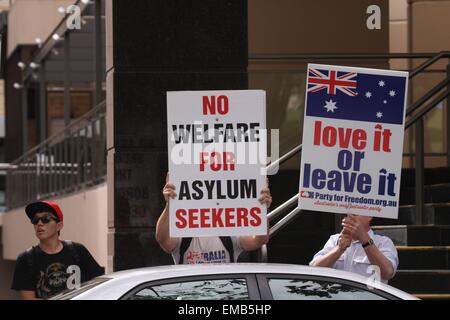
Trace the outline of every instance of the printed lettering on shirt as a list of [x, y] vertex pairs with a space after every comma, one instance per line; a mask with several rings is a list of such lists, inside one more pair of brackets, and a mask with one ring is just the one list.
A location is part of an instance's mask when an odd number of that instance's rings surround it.
[[225, 250], [218, 250], [216, 251], [211, 251], [203, 252], [191, 251], [187, 251], [185, 260], [187, 264], [213, 263], [227, 263], [226, 252]]

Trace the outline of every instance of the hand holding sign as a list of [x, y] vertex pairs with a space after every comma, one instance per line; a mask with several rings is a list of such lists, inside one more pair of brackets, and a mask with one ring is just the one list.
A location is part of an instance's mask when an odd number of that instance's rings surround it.
[[349, 236], [353, 239], [360, 241], [362, 243], [366, 243], [368, 240], [368, 233], [365, 227], [365, 224], [361, 223], [362, 222], [358, 220], [360, 219], [371, 219], [368, 217], [362, 217], [356, 218], [355, 216], [349, 215], [347, 217], [343, 219], [342, 224], [343, 229], [341, 233]]
[[166, 183], [163, 189], [163, 193], [166, 203], [169, 203], [171, 197], [173, 200], [176, 196], [175, 187], [176, 186], [171, 183], [170, 182], [169, 172], [167, 172], [166, 179]]
[[342, 253], [350, 246], [352, 241], [352, 237], [350, 235], [343, 233], [342, 232], [339, 236], [338, 244], [339, 250]]
[[269, 187], [268, 186], [268, 180], [266, 177], [266, 185], [261, 191], [261, 197], [257, 200], [262, 204], [264, 204], [269, 208], [272, 202], [272, 199]]

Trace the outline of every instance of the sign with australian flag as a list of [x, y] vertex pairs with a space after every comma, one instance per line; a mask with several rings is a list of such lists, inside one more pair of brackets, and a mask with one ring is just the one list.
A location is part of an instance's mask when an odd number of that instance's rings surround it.
[[300, 209], [346, 214], [353, 214], [396, 219], [398, 217], [399, 197], [407, 90], [408, 72], [313, 64], [308, 64], [302, 156], [300, 172], [299, 205]]

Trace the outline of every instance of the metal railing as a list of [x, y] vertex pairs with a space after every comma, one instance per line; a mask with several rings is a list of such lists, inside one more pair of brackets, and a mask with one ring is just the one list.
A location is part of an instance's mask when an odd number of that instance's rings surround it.
[[[104, 181], [106, 173], [106, 139], [105, 102], [101, 104], [63, 130], [32, 149], [11, 164], [11, 168], [7, 174], [7, 205], [8, 209], [22, 206], [31, 201], [47, 198], [69, 193], [82, 188], [87, 185], [92, 185]], [[439, 53], [350, 55], [329, 55], [249, 56], [254, 60], [326, 60], [359, 59], [363, 60], [378, 59], [429, 58], [412, 71], [409, 76], [410, 80], [419, 74], [434, 63], [444, 58], [450, 58], [450, 52]], [[447, 73], [447, 77], [414, 103], [407, 110], [406, 114], [408, 118], [405, 125], [406, 129], [416, 123], [421, 123], [424, 115], [442, 101], [450, 96], [450, 79]], [[297, 206], [297, 193], [288, 200], [267, 214], [270, 223], [285, 214], [279, 221], [270, 228], [270, 236], [273, 236], [290, 223], [301, 211]], [[416, 186], [423, 186], [423, 157], [423, 122], [417, 131], [416, 146]], [[296, 146], [280, 158], [266, 166], [269, 172], [301, 152], [302, 144]], [[422, 222], [423, 202], [423, 188], [419, 187], [416, 194], [417, 206], [417, 223]], [[267, 247], [261, 251], [262, 261], [267, 261]], [[432, 98], [435, 98], [424, 107], [422, 106]]]
[[[435, 86], [415, 102], [407, 109], [406, 114], [405, 130], [417, 123], [415, 144], [416, 194], [416, 224], [423, 224], [424, 192], [423, 184], [424, 158], [423, 144], [424, 144], [423, 116], [445, 99], [450, 98], [450, 67], [448, 67], [446, 78]], [[409, 81], [436, 62], [444, 58], [450, 58], [450, 51], [436, 53], [404, 54], [397, 54], [339, 55], [289, 55], [285, 56], [267, 55], [256, 55], [250, 58], [256, 60], [332, 60], [359, 59], [363, 60], [378, 59], [400, 59], [407, 58], [411, 59], [424, 58], [429, 58], [409, 73]], [[302, 212], [298, 207], [298, 193], [267, 214], [269, 224], [289, 210], [291, 210], [268, 230], [271, 238], [289, 224], [296, 216]], [[302, 151], [302, 145], [299, 144], [278, 159], [272, 162], [267, 165], [267, 172], [270, 172]], [[261, 262], [268, 262], [267, 246], [263, 246], [259, 253]], [[434, 97], [435, 98], [426, 105], [424, 104]], [[447, 149], [447, 156], [450, 152]]]
[[58, 196], [76, 191], [83, 188], [103, 182], [106, 175], [106, 104], [103, 102], [94, 108], [62, 130], [27, 152], [12, 163], [7, 171], [6, 188], [6, 204], [8, 210], [25, 205], [30, 202], [42, 199]]

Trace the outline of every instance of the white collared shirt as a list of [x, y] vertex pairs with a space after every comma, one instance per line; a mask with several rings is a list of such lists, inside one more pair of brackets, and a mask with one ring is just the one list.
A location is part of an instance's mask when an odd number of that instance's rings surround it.
[[[372, 268], [367, 269], [371, 264], [362, 246], [359, 241], [352, 241], [351, 245], [346, 250], [339, 258], [333, 266], [333, 268], [346, 271], [357, 273], [363, 276], [369, 277], [374, 273]], [[369, 230], [368, 234], [373, 240], [375, 245], [392, 264], [395, 275], [399, 262], [397, 251], [391, 239], [385, 236], [377, 235], [371, 230]], [[330, 237], [323, 249], [316, 254], [310, 263], [311, 266], [317, 258], [325, 255], [335, 248], [338, 244], [339, 234], [335, 234]], [[387, 280], [381, 279], [383, 283], [387, 283]]]

